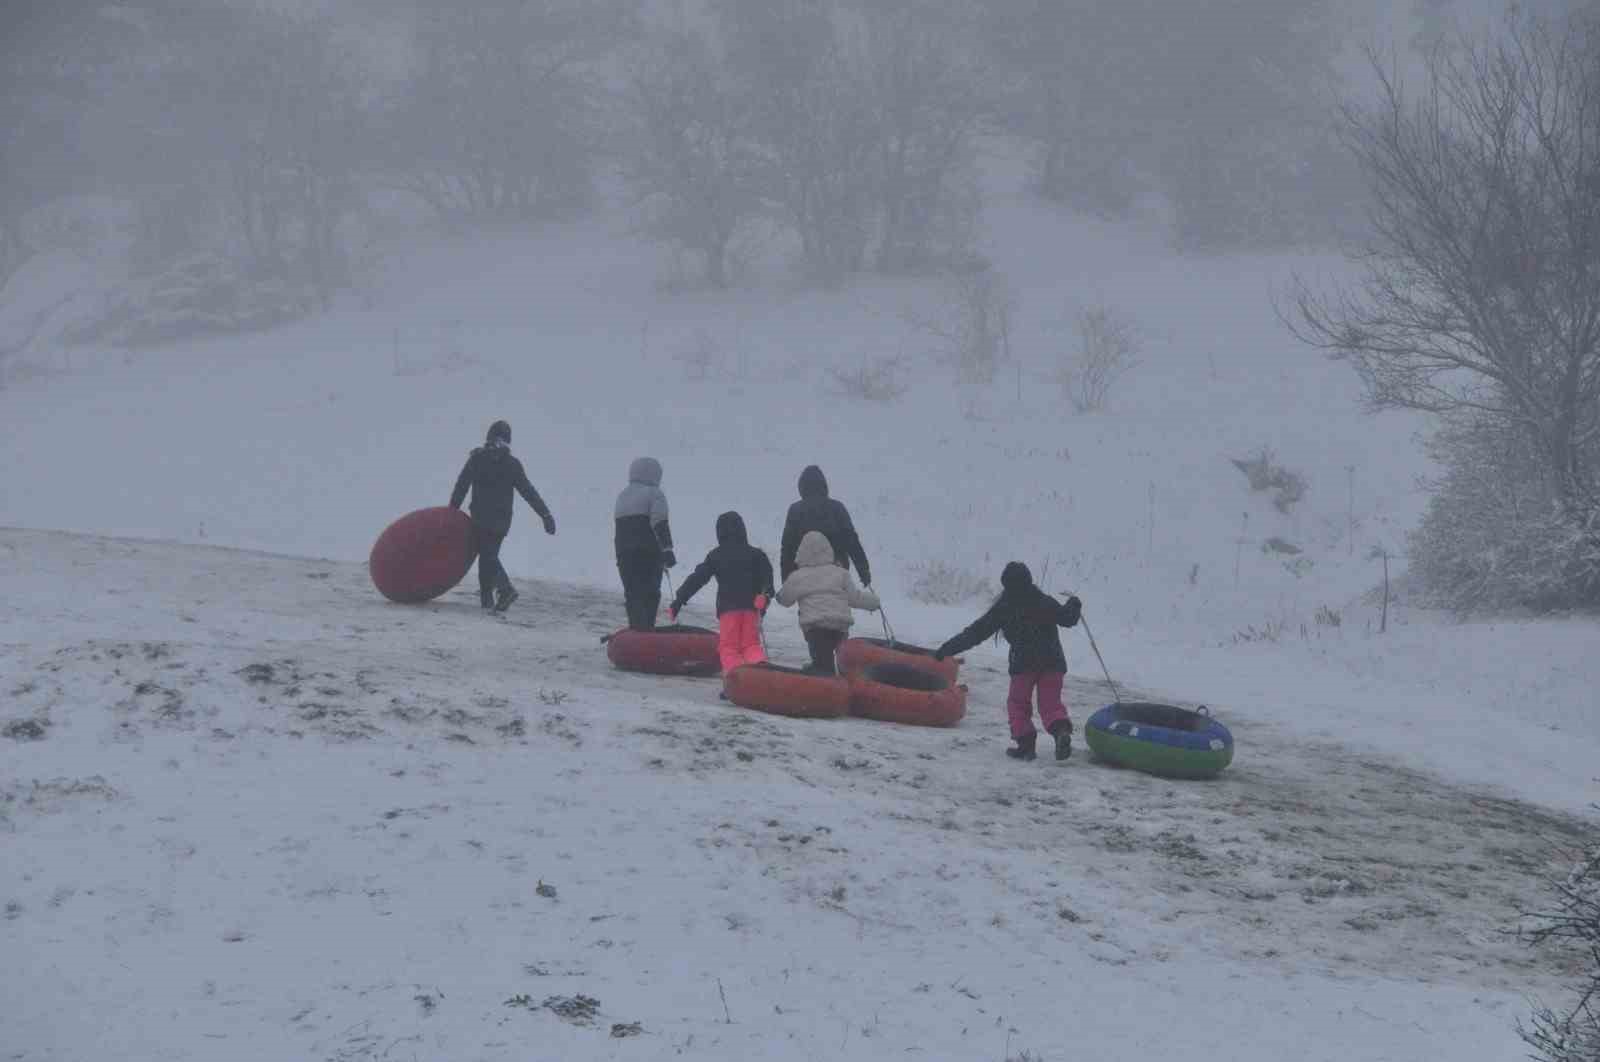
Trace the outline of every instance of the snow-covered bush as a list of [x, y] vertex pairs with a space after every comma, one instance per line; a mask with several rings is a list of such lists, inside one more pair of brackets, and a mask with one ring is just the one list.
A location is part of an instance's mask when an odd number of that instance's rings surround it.
[[1562, 1011], [1543, 1005], [1536, 1010], [1530, 1024], [1519, 1029], [1525, 1042], [1537, 1052], [1535, 1057], [1550, 1062], [1594, 1062], [1600, 1058], [1600, 837], [1587, 848], [1565, 880], [1554, 883], [1555, 908], [1535, 915], [1532, 927], [1524, 933], [1530, 944], [1563, 943], [1575, 946], [1582, 954], [1580, 983], [1576, 985], [1576, 1001]]
[[221, 255], [199, 254], [185, 258], [162, 272], [128, 282], [110, 298], [102, 311], [63, 332], [63, 339], [70, 343], [95, 343], [126, 347], [146, 346], [203, 336], [264, 330], [308, 315], [320, 308], [322, 296], [312, 282], [293, 283], [277, 278], [253, 279]]
[[1077, 351], [1060, 368], [1060, 382], [1064, 395], [1077, 412], [1085, 413], [1103, 410], [1115, 383], [1136, 365], [1140, 344], [1137, 326], [1132, 320], [1107, 306], [1096, 306], [1081, 312], [1075, 322], [1079, 343]]
[[1571, 517], [1559, 502], [1540, 461], [1518, 428], [1488, 419], [1462, 417], [1448, 423], [1430, 442], [1433, 455], [1443, 468], [1421, 522], [1411, 537], [1412, 569], [1428, 602], [1460, 611], [1528, 607], [1544, 610], [1600, 605], [1600, 497], [1587, 503], [1587, 517]]
[[914, 600], [928, 604], [955, 605], [990, 596], [995, 592], [989, 580], [966, 569], [954, 566], [942, 560], [936, 560], [912, 566], [912, 581], [907, 594]]

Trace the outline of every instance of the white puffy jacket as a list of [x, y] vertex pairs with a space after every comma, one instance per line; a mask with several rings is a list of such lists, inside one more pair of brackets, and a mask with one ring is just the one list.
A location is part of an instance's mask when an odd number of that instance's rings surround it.
[[822, 533], [813, 530], [803, 536], [796, 554], [797, 568], [784, 582], [777, 594], [778, 603], [785, 606], [799, 605], [799, 621], [802, 628], [817, 627], [844, 631], [853, 624], [852, 607], [876, 612], [881, 605], [876, 594], [857, 585], [849, 571], [836, 563], [833, 547]]

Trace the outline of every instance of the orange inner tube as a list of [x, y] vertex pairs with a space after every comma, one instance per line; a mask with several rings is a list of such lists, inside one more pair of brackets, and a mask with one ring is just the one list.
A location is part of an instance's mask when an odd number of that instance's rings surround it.
[[724, 688], [729, 700], [740, 707], [796, 718], [837, 718], [848, 714], [852, 690], [848, 682], [838, 677], [820, 676], [768, 664], [739, 666], [724, 675]]
[[933, 658], [933, 650], [901, 642], [892, 643], [878, 638], [850, 638], [843, 642], [837, 654], [839, 669], [847, 676], [854, 676], [875, 665], [899, 665], [939, 676], [951, 685], [955, 684], [960, 664], [959, 658], [951, 657], [939, 662]]
[[705, 629], [685, 626], [672, 626], [643, 631], [624, 628], [606, 638], [608, 660], [618, 669], [664, 675], [713, 676], [720, 671], [717, 633]]
[[953, 727], [965, 716], [967, 691], [965, 686], [953, 685], [928, 672], [898, 664], [878, 664], [849, 677], [851, 714], [861, 717], [899, 724], [935, 727]]

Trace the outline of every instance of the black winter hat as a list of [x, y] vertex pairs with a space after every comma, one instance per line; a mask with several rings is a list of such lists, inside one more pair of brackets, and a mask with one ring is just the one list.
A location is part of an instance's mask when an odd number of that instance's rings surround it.
[[727, 511], [718, 517], [716, 523], [716, 532], [719, 544], [724, 545], [741, 545], [748, 544], [747, 530], [741, 515], [735, 511]]
[[509, 423], [503, 420], [498, 420], [490, 425], [486, 435], [486, 444], [491, 443], [498, 439], [507, 445], [511, 444], [512, 432]]
[[820, 467], [816, 465], [808, 465], [801, 473], [798, 482], [799, 493], [802, 498], [817, 497], [826, 497], [830, 494], [828, 484]]
[[1001, 583], [1004, 590], [1014, 593], [1032, 586], [1033, 582], [1031, 572], [1023, 562], [1011, 561], [1004, 567], [1001, 578]]

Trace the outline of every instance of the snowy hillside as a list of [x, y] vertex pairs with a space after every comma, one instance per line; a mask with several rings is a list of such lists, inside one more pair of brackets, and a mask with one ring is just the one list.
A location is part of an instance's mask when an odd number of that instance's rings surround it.
[[[1562, 962], [1505, 936], [1600, 791], [1600, 625], [1580, 618], [1458, 623], [1403, 598], [1405, 533], [1421, 510], [1419, 420], [1363, 415], [1352, 376], [1293, 344], [1270, 304], [1292, 272], [1337, 273], [1332, 261], [1303, 257], [1179, 258], [1137, 227], [1101, 225], [995, 192], [984, 247], [1016, 297], [1012, 363], [987, 387], [961, 383], [921, 322], [947, 320], [956, 300], [941, 280], [863, 280], [842, 292], [805, 288], [763, 258], [735, 292], [669, 294], [654, 253], [593, 221], [393, 252], [362, 291], [324, 317], [261, 335], [132, 353], [38, 346], [0, 394], [0, 527], [0, 568], [0, 905], [1, 970], [0, 1057], [34, 1059], [126, 1058], [1023, 1058], [1506, 1059], [1530, 995], [1554, 995]], [[934, 643], [974, 617], [1008, 559], [1028, 560], [1050, 590], [1077, 592], [1114, 677], [1163, 700], [1211, 705], [1236, 731], [1239, 759], [1218, 784], [1179, 786], [1072, 762], [1021, 767], [1004, 760], [1003, 647], [968, 655], [973, 708], [954, 732], [760, 718], [717, 702], [714, 684], [632, 678], [608, 670], [596, 637], [621, 623], [609, 515], [630, 458], [660, 457], [683, 560], [710, 548], [715, 515], [735, 507], [771, 551], [802, 466], [819, 462], [856, 517], [889, 613], [903, 638]], [[502, 555], [525, 592], [506, 623], [480, 616], [468, 587], [423, 610], [385, 605], [365, 579], [367, 549], [394, 516], [445, 500], [464, 456], [499, 416], [559, 522], [553, 539], [523, 512]], [[1137, 321], [1143, 350], [1104, 413], [1074, 414], [1055, 381], [1077, 312], [1101, 305]], [[1310, 488], [1283, 513], [1231, 464], [1267, 447]], [[1077, 720], [1111, 699], [1081, 630], [1070, 634], [1068, 701]], [[836, 375], [899, 357], [906, 394], [880, 403], [841, 394]], [[1380, 636], [1374, 545], [1391, 550], [1402, 595]], [[799, 634], [785, 615], [768, 625], [779, 658], [801, 660]]]
[[[483, 618], [465, 589], [423, 609], [382, 603], [360, 565], [53, 533], [4, 531], [0, 643], [6, 740], [0, 741], [0, 976], [4, 1057], [17, 1059], [930, 1058], [1507, 1059], [1520, 1051], [1512, 1029], [1529, 993], [1553, 992], [1559, 957], [1528, 951], [1502, 932], [1574, 829], [1573, 820], [1307, 733], [1328, 726], [1283, 703], [1270, 715], [1232, 711], [1242, 756], [1217, 783], [1174, 785], [1088, 763], [1013, 765], [998, 755], [1003, 674], [989, 651], [968, 658], [974, 713], [953, 732], [762, 717], [718, 702], [715, 682], [642, 678], [608, 671], [596, 637], [616, 624], [611, 593], [539, 581], [507, 622]], [[770, 623], [777, 653], [800, 654], [796, 631]], [[1077, 705], [1103, 696], [1081, 677], [1068, 690]]]

